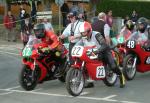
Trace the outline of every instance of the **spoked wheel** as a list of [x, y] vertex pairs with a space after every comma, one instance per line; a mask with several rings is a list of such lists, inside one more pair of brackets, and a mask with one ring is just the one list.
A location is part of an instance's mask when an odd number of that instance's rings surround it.
[[134, 61], [135, 56], [134, 58], [134, 56], [130, 54], [131, 55], [127, 55], [124, 60], [123, 67], [123, 72], [127, 80], [131, 80], [134, 79], [134, 78], [136, 74], [136, 64], [135, 67], [133, 67]]
[[117, 74], [112, 71], [109, 66], [106, 66], [105, 72], [106, 70], [106, 76], [104, 80], [103, 81], [105, 85], [110, 86], [114, 86], [117, 80]]
[[81, 70], [73, 68], [70, 68], [67, 74], [66, 79], [66, 87], [69, 94], [73, 96], [77, 96], [80, 95], [80, 94], [82, 91], [84, 87], [85, 79], [84, 78]]
[[36, 70], [35, 71], [31, 70], [28, 66], [24, 65], [21, 71], [19, 79], [20, 79], [20, 84], [22, 87], [23, 88], [28, 91], [31, 90], [33, 90], [36, 86], [38, 82], [38, 78], [40, 74], [40, 72]]

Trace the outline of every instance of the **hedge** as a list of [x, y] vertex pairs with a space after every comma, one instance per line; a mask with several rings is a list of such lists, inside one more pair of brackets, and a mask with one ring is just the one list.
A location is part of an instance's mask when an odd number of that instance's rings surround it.
[[138, 1], [129, 1], [113, 0], [100, 0], [102, 1], [98, 4], [97, 5], [97, 12], [101, 12], [102, 11], [107, 12], [108, 10], [112, 10], [113, 12], [113, 16], [116, 17], [123, 17], [123, 18], [127, 15], [131, 16], [133, 10], [136, 10], [139, 15], [139, 17], [142, 17], [143, 16], [149, 19], [150, 17], [150, 2]]

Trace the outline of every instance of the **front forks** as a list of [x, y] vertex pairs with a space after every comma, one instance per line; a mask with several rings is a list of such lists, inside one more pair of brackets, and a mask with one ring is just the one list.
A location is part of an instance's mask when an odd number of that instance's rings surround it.
[[34, 62], [32, 72], [32, 76], [31, 74], [32, 78], [32, 80], [33, 82], [35, 78], [34, 78], [36, 66], [36, 61], [34, 59]]
[[137, 60], [137, 56], [136, 58], [135, 56], [134, 61], [132, 68], [135, 68]]

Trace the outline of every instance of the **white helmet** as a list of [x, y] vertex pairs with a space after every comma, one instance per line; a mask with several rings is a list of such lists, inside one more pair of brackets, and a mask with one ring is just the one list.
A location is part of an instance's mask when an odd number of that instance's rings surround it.
[[92, 28], [90, 23], [85, 21], [85, 22], [82, 23], [79, 28], [79, 31], [81, 34], [85, 32], [88, 32], [88, 35], [91, 31], [92, 33]]

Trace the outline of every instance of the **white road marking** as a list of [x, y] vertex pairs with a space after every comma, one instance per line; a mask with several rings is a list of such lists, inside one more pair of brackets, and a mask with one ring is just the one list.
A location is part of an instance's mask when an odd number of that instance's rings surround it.
[[5, 90], [9, 90], [19, 88], [21, 86], [16, 86], [14, 87], [8, 88]]
[[8, 52], [4, 51], [0, 51], [0, 53], [6, 54], [15, 55], [19, 56], [20, 54]]
[[121, 103], [138, 103], [140, 102], [136, 102], [128, 101], [121, 101]]
[[114, 97], [118, 95], [111, 95], [103, 98], [105, 99], [109, 99]]
[[35, 92], [36, 91], [42, 90], [42, 88], [38, 88], [40, 89], [31, 90]]
[[89, 94], [89, 92], [83, 92], [79, 95], [85, 95]]
[[[41, 95], [50, 96], [63, 97], [71, 97], [72, 99], [73, 96], [66, 95], [60, 94], [48, 93], [38, 92], [32, 91], [28, 91], [14, 90], [0, 89], [0, 90], [5, 91], [11, 92], [22, 93], [32, 94]], [[140, 103], [138, 102], [126, 101], [122, 101], [110, 99], [106, 99], [106, 96], [105, 98], [91, 97], [79, 96], [75, 98], [86, 99], [91, 100], [104, 101], [112, 102], [119, 103]]]
[[12, 91], [10, 92], [4, 93], [0, 93], [0, 97], [2, 95], [5, 95], [13, 93]]

